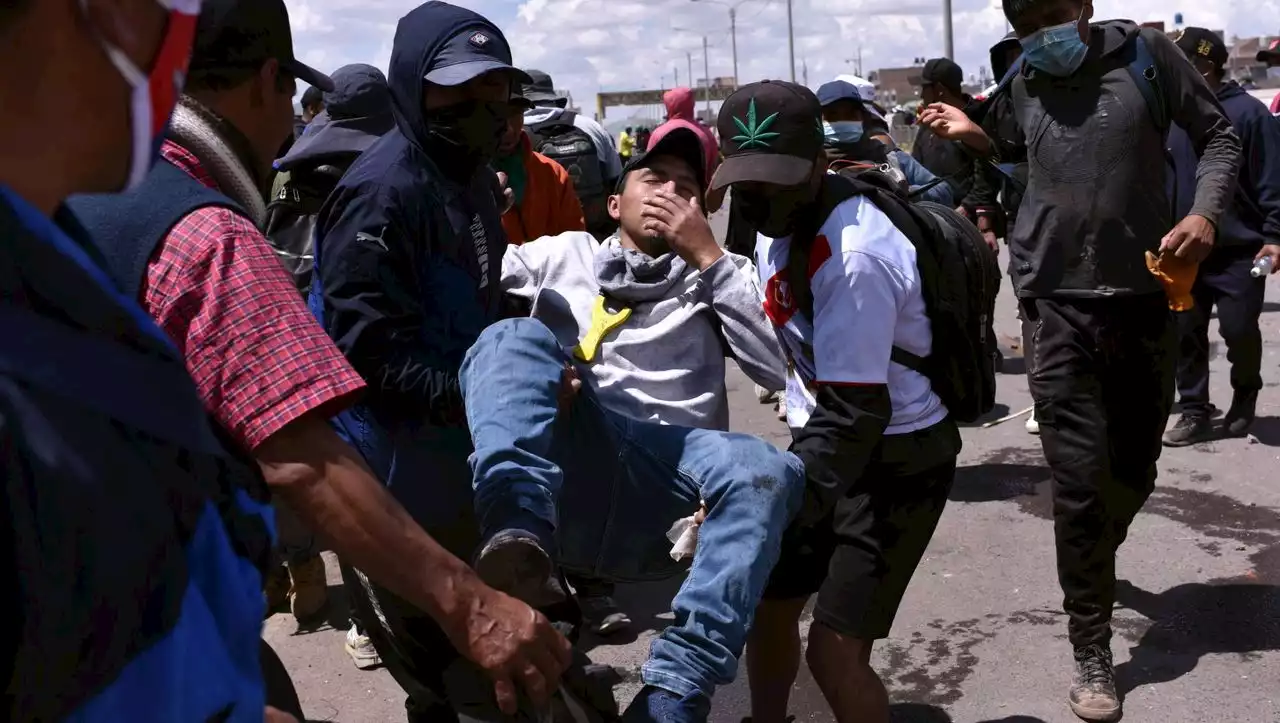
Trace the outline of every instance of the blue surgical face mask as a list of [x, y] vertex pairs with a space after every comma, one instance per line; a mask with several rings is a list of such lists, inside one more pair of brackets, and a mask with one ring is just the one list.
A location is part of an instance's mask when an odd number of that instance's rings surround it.
[[1088, 46], [1080, 37], [1078, 20], [1044, 28], [1020, 40], [1024, 53], [1025, 61], [1036, 69], [1057, 77], [1066, 77], [1075, 73], [1084, 61], [1088, 51]]
[[822, 123], [826, 142], [839, 143], [853, 143], [858, 141], [863, 137], [864, 129], [862, 121], [837, 121]]

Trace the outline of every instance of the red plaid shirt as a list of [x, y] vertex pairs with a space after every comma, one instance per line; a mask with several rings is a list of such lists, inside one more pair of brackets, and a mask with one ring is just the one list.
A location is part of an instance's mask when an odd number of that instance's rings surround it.
[[[273, 434], [306, 413], [319, 410], [328, 417], [349, 405], [365, 384], [315, 320], [261, 232], [249, 220], [225, 208], [205, 208], [194, 211], [177, 224], [161, 244], [150, 263], [141, 294], [144, 307], [179, 347], [206, 407], [245, 448], [251, 451]], [[168, 140], [162, 147], [162, 157], [210, 188], [218, 187], [193, 154]]]

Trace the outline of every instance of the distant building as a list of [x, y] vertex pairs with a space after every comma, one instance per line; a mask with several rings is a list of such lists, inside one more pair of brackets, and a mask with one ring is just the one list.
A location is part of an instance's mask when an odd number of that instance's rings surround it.
[[1262, 36], [1250, 38], [1235, 38], [1229, 45], [1229, 56], [1226, 68], [1228, 78], [1243, 81], [1249, 80], [1261, 87], [1280, 87], [1280, 79], [1269, 78], [1266, 64], [1256, 60], [1256, 55], [1261, 50], [1267, 49], [1277, 36]]
[[922, 64], [908, 67], [880, 69], [872, 73], [868, 79], [876, 85], [878, 101], [883, 105], [890, 107], [919, 99], [920, 82], [923, 69]]

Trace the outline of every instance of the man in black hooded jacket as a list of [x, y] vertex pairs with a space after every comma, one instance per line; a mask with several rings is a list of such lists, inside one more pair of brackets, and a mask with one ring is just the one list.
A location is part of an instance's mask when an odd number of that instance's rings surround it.
[[[395, 127], [375, 142], [352, 165], [322, 208], [317, 224], [312, 310], [368, 386], [361, 403], [335, 417], [335, 425], [411, 516], [439, 542], [462, 559], [471, 559], [477, 540], [468, 457], [471, 451], [458, 375], [463, 356], [483, 330], [505, 314], [499, 273], [507, 241], [501, 225], [495, 174], [488, 167], [505, 130], [512, 84], [529, 79], [511, 65], [510, 49], [501, 31], [482, 15], [434, 0], [411, 10], [397, 25], [388, 76]], [[456, 721], [454, 688], [443, 681], [466, 641], [453, 640], [425, 613], [357, 571], [344, 571], [345, 583], [382, 661], [409, 696], [406, 705], [410, 721]], [[511, 715], [518, 705], [511, 678], [519, 678], [534, 704], [545, 705], [572, 653], [566, 640], [535, 633], [541, 654], [529, 665], [497, 683], [498, 704]]]
[[[1184, 447], [1220, 436], [1244, 437], [1255, 418], [1258, 394], [1264, 384], [1261, 373], [1263, 347], [1259, 321], [1263, 306], [1267, 274], [1251, 275], [1255, 262], [1269, 258], [1270, 272], [1275, 273], [1280, 231], [1280, 127], [1266, 106], [1231, 81], [1224, 81], [1228, 51], [1223, 39], [1209, 29], [1190, 27], [1183, 30], [1176, 41], [1214, 91], [1241, 139], [1243, 150], [1238, 189], [1220, 223], [1218, 245], [1200, 267], [1192, 290], [1195, 306], [1178, 314], [1180, 341], [1178, 385], [1182, 416], [1164, 437], [1165, 446]], [[1220, 334], [1226, 343], [1233, 397], [1219, 431], [1210, 422], [1213, 410], [1209, 395], [1209, 319], [1216, 306]], [[1176, 209], [1184, 213], [1191, 205], [1198, 157], [1188, 136], [1175, 127], [1169, 135], [1169, 148], [1175, 171], [1170, 184]]]
[[[1163, 432], [1173, 398], [1176, 333], [1170, 306], [1181, 306], [1188, 278], [1213, 247], [1219, 222], [1231, 199], [1240, 162], [1240, 142], [1215, 96], [1167, 35], [1120, 19], [1092, 24], [1093, 0], [1004, 0], [1004, 9], [1024, 49], [1024, 63], [1008, 86], [1015, 117], [1028, 142], [1028, 186], [1010, 242], [1011, 274], [1026, 320], [1035, 328], [1036, 348], [1028, 373], [1046, 458], [1052, 471], [1057, 562], [1077, 674], [1067, 697], [1074, 713], [1088, 721], [1115, 721], [1122, 715], [1110, 647], [1117, 553], [1133, 520], [1154, 488]], [[1185, 128], [1198, 154], [1194, 199], [1186, 215], [1175, 220], [1165, 186], [1167, 123]], [[920, 122], [985, 154], [994, 146], [978, 126], [955, 110], [936, 104], [924, 111]]]

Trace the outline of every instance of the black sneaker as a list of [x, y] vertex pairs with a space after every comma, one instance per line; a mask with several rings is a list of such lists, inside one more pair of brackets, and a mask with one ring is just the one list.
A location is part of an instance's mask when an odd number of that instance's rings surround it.
[[1232, 437], [1245, 437], [1255, 418], [1258, 395], [1256, 391], [1235, 394], [1230, 408], [1223, 420], [1223, 430], [1226, 435]]
[[1094, 722], [1106, 722], [1119, 721], [1122, 716], [1122, 707], [1116, 688], [1112, 654], [1108, 647], [1096, 644], [1074, 649], [1076, 672], [1075, 680], [1069, 692], [1069, 704], [1073, 712], [1082, 720]]
[[598, 635], [606, 636], [625, 631], [632, 625], [632, 621], [627, 614], [619, 609], [612, 597], [605, 595], [596, 596], [580, 596], [579, 602], [585, 622], [589, 625], [590, 629]]
[[1170, 447], [1184, 447], [1212, 440], [1214, 436], [1214, 431], [1208, 415], [1193, 414], [1184, 412], [1172, 429], [1168, 430], [1163, 438], [1163, 445]]
[[520, 600], [533, 607], [545, 606], [563, 601], [567, 596], [554, 575], [554, 565], [550, 557], [533, 535], [516, 530], [500, 532], [489, 540], [477, 557], [474, 567], [477, 574], [485, 584]]

